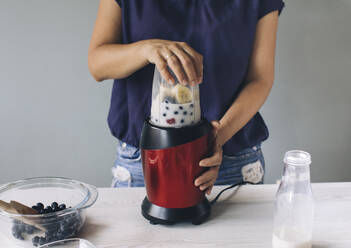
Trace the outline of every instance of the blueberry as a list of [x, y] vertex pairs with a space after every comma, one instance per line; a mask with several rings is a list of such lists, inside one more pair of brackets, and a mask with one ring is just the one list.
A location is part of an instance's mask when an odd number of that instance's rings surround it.
[[56, 234], [55, 232], [51, 237], [50, 235], [50, 242], [53, 242], [59, 240], [59, 239]]
[[184, 123], [184, 119], [180, 119], [182, 120], [179, 122]]
[[178, 113], [178, 111], [174, 111], [174, 114], [177, 115]]
[[65, 216], [63, 220], [59, 222], [56, 230], [49, 233], [45, 235], [50, 237], [54, 240], [59, 240], [68, 238], [73, 237], [76, 235], [81, 224], [81, 215], [75, 213]]
[[45, 214], [46, 212], [46, 210], [44, 209], [40, 209], [39, 212], [39, 214]]
[[166, 110], [169, 110], [169, 108], [170, 107], [166, 106]]
[[183, 107], [181, 106], [178, 107], [180, 108], [178, 109], [183, 110]]
[[163, 115], [165, 118], [167, 114], [165, 113], [163, 113]]
[[12, 229], [12, 236], [15, 238], [17, 238], [18, 234], [18, 232]]
[[32, 243], [34, 246], [38, 246], [39, 242], [39, 238], [40, 237], [36, 236], [32, 238]]
[[193, 114], [193, 112], [190, 112], [191, 117]]
[[58, 240], [65, 239], [65, 237], [64, 232], [63, 232], [59, 230], [56, 234], [56, 237]]
[[18, 231], [19, 233], [20, 229], [20, 224], [14, 224], [12, 227], [12, 231], [15, 232], [17, 232]]
[[61, 236], [65, 238], [67, 238], [71, 236], [73, 236], [72, 230], [74, 229], [69, 228], [71, 229], [67, 229], [63, 232], [62, 232]]
[[71, 225], [75, 223], [73, 222], [77, 221], [71, 217], [69, 218], [67, 218], [65, 222], [65, 224]]
[[53, 202], [51, 205], [52, 210], [53, 209], [58, 208], [58, 203], [57, 202]]
[[13, 236], [17, 236], [17, 233], [21, 233], [20, 232], [18, 228], [18, 225], [13, 225], [12, 228], [12, 232]]
[[33, 226], [29, 225], [25, 225], [24, 232], [28, 234], [33, 234], [36, 228]]
[[164, 102], [167, 104], [172, 104], [176, 103], [176, 99], [174, 97], [168, 96], [166, 98], [165, 96]]
[[57, 231], [60, 227], [60, 224], [58, 223], [53, 223], [51, 224], [46, 226], [47, 232], [48, 232], [52, 233]]
[[39, 202], [40, 203], [37, 203], [36, 207], [37, 206], [39, 210], [42, 209], [44, 209], [44, 205], [43, 204]]
[[17, 223], [17, 225], [22, 224], [22, 222], [18, 220], [14, 219], [13, 222], [16, 226]]
[[45, 209], [47, 213], [49, 213], [53, 212], [53, 210], [51, 206], [47, 206]]
[[72, 227], [75, 228], [77, 228], [79, 225], [79, 220], [75, 219], [74, 219], [72, 223]]
[[19, 223], [21, 224], [17, 224], [17, 229], [20, 233], [21, 232], [25, 231], [25, 224], [23, 223]]
[[27, 227], [29, 229], [32, 227], [26, 224], [22, 223], [22, 226], [21, 224], [19, 228], [21, 232], [27, 232]]
[[53, 232], [46, 232], [45, 235], [46, 239], [48, 239], [48, 236], [51, 240], [51, 241], [55, 240], [57, 235], [57, 231]]
[[12, 233], [13, 237], [20, 240], [24, 240], [24, 238], [23, 238], [21, 230], [20, 231], [19, 226], [15, 225], [12, 227]]
[[55, 238], [53, 234], [54, 233], [49, 233], [45, 235], [45, 239], [47, 243], [52, 242], [50, 241], [54, 241]]
[[187, 111], [185, 111], [184, 110], [183, 115], [187, 115]]
[[63, 223], [60, 227], [59, 231], [60, 229], [60, 232], [64, 232], [69, 226], [69, 224]]
[[75, 236], [77, 234], [78, 230], [75, 226], [74, 228], [73, 228], [66, 230], [65, 234], [64, 232], [64, 237], [67, 238], [69, 238]]
[[46, 238], [44, 237], [40, 237], [39, 240], [39, 245], [44, 245], [46, 242]]
[[195, 106], [192, 104], [190, 104], [190, 107], [193, 108]]
[[32, 206], [32, 210], [33, 209], [37, 211], [39, 211], [39, 208], [35, 205], [36, 206]]
[[60, 210], [60, 208], [58, 207], [54, 208], [53, 207], [53, 212], [61, 211]]
[[66, 205], [64, 204], [60, 204], [59, 207], [60, 210], [62, 210], [66, 209]]

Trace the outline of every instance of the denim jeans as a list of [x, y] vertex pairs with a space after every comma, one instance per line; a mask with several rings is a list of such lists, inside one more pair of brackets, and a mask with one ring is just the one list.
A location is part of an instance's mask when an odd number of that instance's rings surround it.
[[[234, 156], [229, 156], [223, 155], [223, 159], [220, 168], [218, 177], [214, 185], [229, 185], [242, 182], [244, 181], [253, 183], [262, 184], [264, 179], [264, 175], [265, 163], [260, 144], [251, 148], [245, 149]], [[111, 187], [144, 187], [144, 182], [140, 149], [132, 146], [118, 140], [117, 149], [117, 158], [114, 166], [112, 170], [113, 179]]]

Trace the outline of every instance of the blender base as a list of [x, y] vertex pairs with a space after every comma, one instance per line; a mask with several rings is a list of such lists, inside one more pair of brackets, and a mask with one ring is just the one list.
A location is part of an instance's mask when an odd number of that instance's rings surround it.
[[184, 222], [191, 221], [195, 225], [203, 224], [202, 223], [207, 220], [210, 215], [211, 211], [211, 206], [209, 202], [206, 197], [203, 201], [196, 205], [188, 208], [166, 208], [158, 206], [150, 202], [146, 196], [142, 203], [142, 214], [146, 219], [150, 221], [151, 224], [162, 224], [169, 225], [174, 224], [180, 222]]

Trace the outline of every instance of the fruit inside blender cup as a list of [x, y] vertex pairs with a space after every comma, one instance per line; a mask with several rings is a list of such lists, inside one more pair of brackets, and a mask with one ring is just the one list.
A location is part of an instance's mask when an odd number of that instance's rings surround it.
[[200, 112], [199, 101], [198, 86], [192, 88], [188, 86], [184, 86], [179, 84], [172, 85], [165, 83], [161, 83], [159, 87], [158, 92], [153, 99], [152, 107], [151, 112], [151, 120], [155, 125], [167, 127], [180, 127], [192, 125], [196, 124], [200, 119]]

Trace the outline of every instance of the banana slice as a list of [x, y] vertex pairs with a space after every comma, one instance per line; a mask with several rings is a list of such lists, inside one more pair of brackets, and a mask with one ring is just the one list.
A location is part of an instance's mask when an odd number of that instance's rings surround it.
[[175, 97], [175, 98], [178, 103], [179, 104], [183, 104], [187, 103], [192, 102], [192, 93], [190, 89], [186, 87], [179, 84], [177, 84], [174, 88], [173, 86], [172, 92]]

